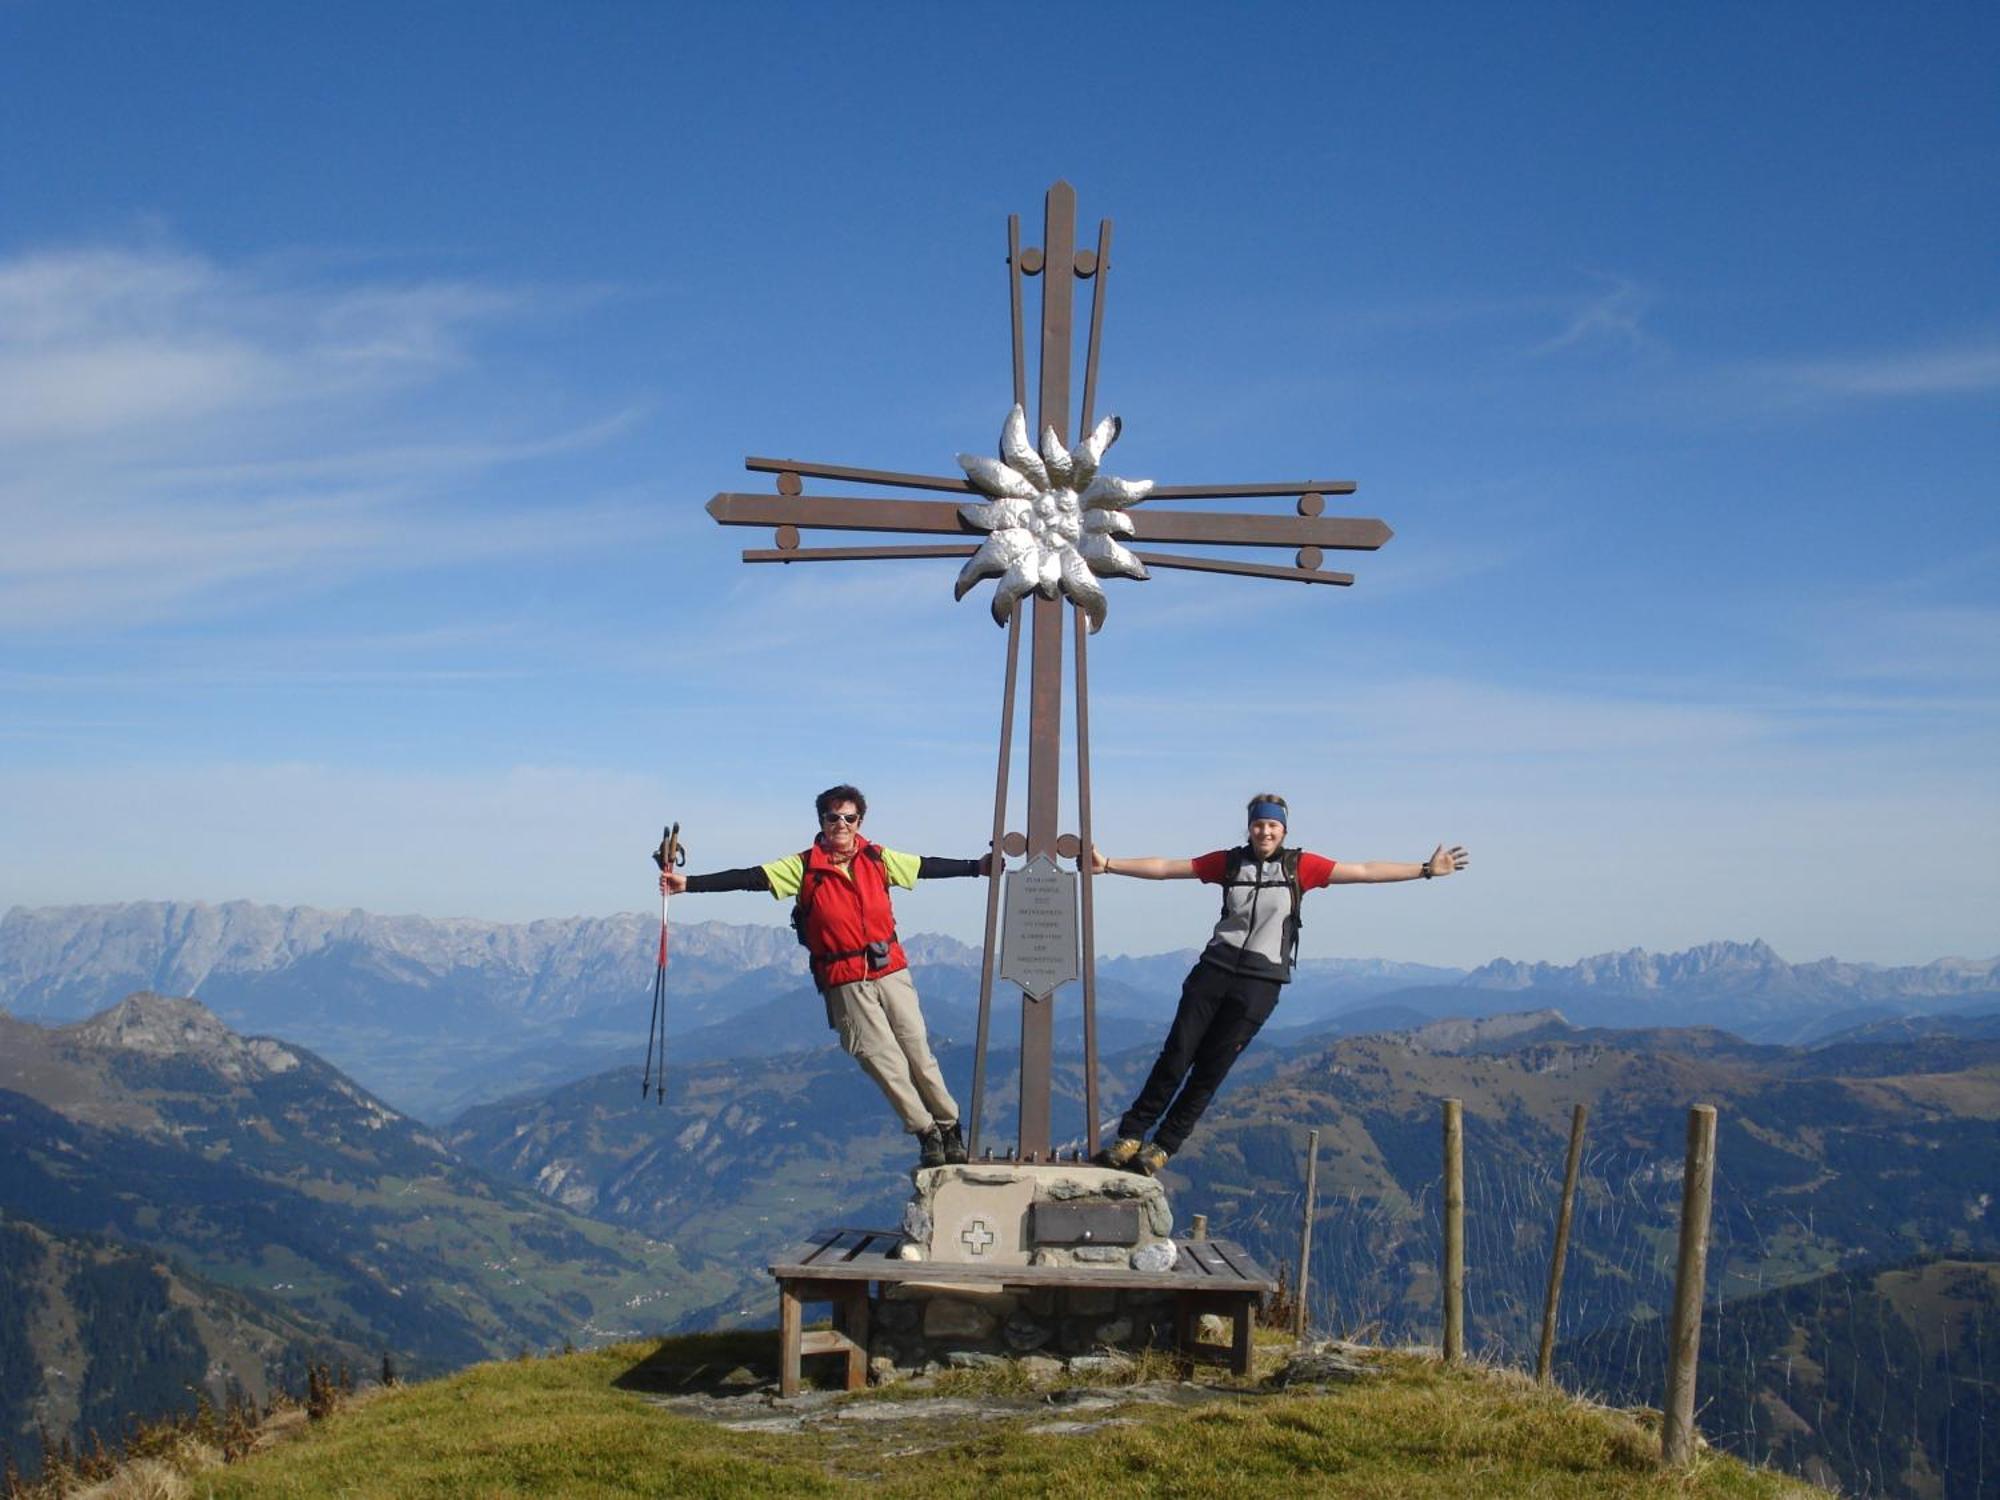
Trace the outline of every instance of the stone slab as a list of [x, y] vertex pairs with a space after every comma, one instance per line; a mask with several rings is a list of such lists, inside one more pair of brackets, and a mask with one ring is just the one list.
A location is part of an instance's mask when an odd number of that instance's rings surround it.
[[[1003, 1182], [969, 1183], [959, 1176], [946, 1175], [936, 1182], [928, 1203], [933, 1229], [927, 1259], [940, 1264], [1024, 1265], [1028, 1263], [1028, 1213], [1034, 1199], [1035, 1179], [1024, 1174]], [[949, 1169], [932, 1169], [949, 1174]]]

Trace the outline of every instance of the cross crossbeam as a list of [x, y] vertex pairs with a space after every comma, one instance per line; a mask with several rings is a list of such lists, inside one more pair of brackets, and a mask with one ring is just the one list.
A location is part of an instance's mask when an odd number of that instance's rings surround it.
[[[751, 456], [744, 460], [745, 470], [858, 483], [873, 483], [885, 486], [978, 494], [976, 486], [962, 476], [934, 476], [794, 460]], [[1297, 482], [1156, 486], [1150, 491], [1149, 500], [1303, 496], [1307, 494], [1354, 494], [1359, 487], [1355, 480], [1306, 480]]]
[[[859, 496], [781, 495], [724, 492], [711, 497], [706, 510], [722, 526], [792, 526], [831, 530], [983, 535], [979, 528], [965, 521], [954, 502]], [[1229, 546], [1313, 546], [1343, 550], [1377, 550], [1393, 536], [1388, 526], [1379, 519], [1314, 516], [1278, 516], [1149, 509], [1136, 505], [1126, 511], [1138, 540]]]

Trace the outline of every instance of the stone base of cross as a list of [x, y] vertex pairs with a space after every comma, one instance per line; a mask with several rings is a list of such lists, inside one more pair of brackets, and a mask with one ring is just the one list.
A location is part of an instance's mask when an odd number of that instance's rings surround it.
[[947, 1266], [1072, 1266], [1080, 1269], [1162, 1271], [1173, 1267], [1172, 1213], [1164, 1187], [1157, 1180], [1122, 1171], [1080, 1164], [976, 1163], [918, 1170], [904, 1218], [901, 1258]]

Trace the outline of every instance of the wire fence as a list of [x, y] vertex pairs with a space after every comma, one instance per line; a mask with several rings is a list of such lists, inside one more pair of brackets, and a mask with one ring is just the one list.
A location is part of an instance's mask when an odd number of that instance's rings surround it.
[[[1699, 1430], [1708, 1441], [1756, 1465], [1780, 1468], [1852, 1494], [1973, 1500], [2000, 1482], [2000, 1395], [1987, 1377], [1985, 1347], [2000, 1349], [2000, 1263], [1917, 1260], [1900, 1267], [1850, 1263], [1804, 1201], [1777, 1204], [1733, 1179], [1724, 1160], [1716, 1170], [1697, 1388]], [[1555, 1377], [1568, 1390], [1614, 1406], [1659, 1408], [1664, 1394], [1683, 1182], [1680, 1153], [1617, 1147], [1588, 1149], [1583, 1157], [1556, 1331]], [[1314, 1220], [1307, 1319], [1315, 1331], [1396, 1347], [1442, 1343], [1443, 1176], [1437, 1172], [1384, 1190], [1337, 1186], [1321, 1191]], [[1464, 1162], [1467, 1354], [1481, 1361], [1534, 1369], [1563, 1176], [1560, 1151], [1550, 1163], [1493, 1157], [1468, 1136]], [[1303, 1188], [1245, 1196], [1214, 1225], [1270, 1264], [1297, 1267]]]

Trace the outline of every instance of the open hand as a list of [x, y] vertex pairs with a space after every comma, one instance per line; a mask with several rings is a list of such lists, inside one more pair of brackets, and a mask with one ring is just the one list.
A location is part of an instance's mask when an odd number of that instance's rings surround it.
[[1424, 868], [1431, 877], [1443, 877], [1465, 869], [1469, 862], [1469, 853], [1461, 846], [1453, 846], [1448, 849], [1441, 843], [1424, 863]]

